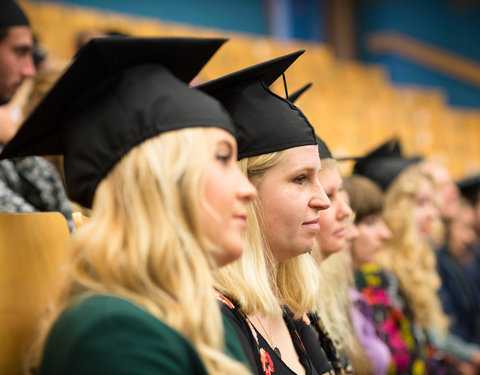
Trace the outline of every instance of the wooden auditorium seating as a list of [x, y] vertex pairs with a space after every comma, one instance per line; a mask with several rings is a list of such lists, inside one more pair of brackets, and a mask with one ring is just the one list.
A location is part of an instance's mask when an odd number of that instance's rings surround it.
[[[338, 61], [328, 45], [297, 40], [288, 41], [244, 33], [237, 33], [170, 22], [163, 22], [156, 19], [43, 1], [19, 0], [30, 18], [32, 26], [42, 43], [55, 58], [68, 60], [73, 56], [75, 35], [86, 30], [116, 29], [135, 36], [174, 36], [225, 37], [230, 39], [211, 60], [200, 74], [200, 80], [209, 80], [259, 62], [301, 49], [308, 51], [286, 73], [290, 92], [309, 82], [314, 83], [308, 93], [300, 98], [297, 104], [311, 121], [319, 134], [329, 145], [336, 157], [361, 155], [392, 136], [399, 136], [407, 155], [421, 155], [445, 162], [454, 177], [459, 178], [467, 174], [480, 171], [480, 110], [456, 110], [449, 106], [444, 92], [438, 89], [392, 84], [385, 68], [352, 61]], [[283, 82], [275, 82], [271, 90], [284, 97]]]
[[17, 214], [0, 213], [0, 374], [18, 375], [22, 373], [22, 358], [27, 345], [35, 334], [39, 320], [53, 299], [58, 296], [66, 273], [62, 266], [66, 260], [65, 246], [69, 236], [69, 232], [66, 220], [60, 213], [42, 213]]

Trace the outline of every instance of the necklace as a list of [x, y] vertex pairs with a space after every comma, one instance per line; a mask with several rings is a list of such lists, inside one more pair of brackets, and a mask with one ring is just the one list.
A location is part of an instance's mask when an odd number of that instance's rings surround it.
[[268, 337], [270, 341], [271, 345], [272, 348], [273, 346], [273, 350], [277, 356], [281, 359], [281, 353], [279, 349], [274, 343], [272, 337], [271, 329], [269, 320], [268, 319], [268, 324], [269, 330], [267, 331], [264, 326], [262, 322], [259, 318], [260, 317], [256, 316], [257, 320], [260, 324], [263, 330]]

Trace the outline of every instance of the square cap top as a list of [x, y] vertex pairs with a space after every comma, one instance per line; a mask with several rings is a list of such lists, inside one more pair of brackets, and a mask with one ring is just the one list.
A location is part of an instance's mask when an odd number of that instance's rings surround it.
[[189, 87], [186, 83], [190, 81], [223, 43], [225, 39], [157, 38], [104, 38], [91, 40], [82, 50], [74, 62], [25, 121], [15, 136], [4, 148], [0, 158], [34, 155], [63, 154], [67, 192], [70, 198], [86, 207], [91, 207], [96, 186], [129, 150], [145, 140], [164, 132], [190, 127], [207, 126], [219, 127], [235, 135], [235, 129], [229, 115], [217, 100]]
[[300, 146], [316, 144], [314, 129], [304, 114], [289, 101], [273, 93], [268, 87], [289, 68], [288, 67], [305, 51], [301, 50], [290, 54], [257, 64], [200, 85], [197, 88], [217, 98], [232, 116], [237, 132], [239, 159], [269, 153]]
[[408, 167], [421, 161], [422, 157], [415, 157], [407, 158], [402, 155], [401, 147], [398, 139], [393, 138], [380, 145], [368, 153], [364, 156], [360, 157], [350, 158], [356, 160], [356, 163], [353, 170], [353, 174], [361, 175], [370, 179], [378, 184], [384, 192], [388, 187], [399, 174]]

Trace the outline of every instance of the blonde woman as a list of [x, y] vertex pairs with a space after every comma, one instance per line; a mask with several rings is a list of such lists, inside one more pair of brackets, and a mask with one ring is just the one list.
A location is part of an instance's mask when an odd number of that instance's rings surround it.
[[[326, 144], [317, 136], [319, 154], [322, 164], [322, 169], [319, 173], [319, 179], [331, 203], [329, 209], [319, 212], [320, 222], [320, 230], [317, 236], [317, 241], [311, 253], [320, 270], [321, 280], [319, 284], [316, 310], [308, 312], [308, 318], [331, 365], [335, 374], [344, 374], [354, 372], [344, 344], [345, 339], [350, 342], [353, 336], [353, 328], [349, 316], [350, 301], [348, 294], [350, 278], [344, 270], [349, 268], [342, 264], [343, 260], [335, 256], [329, 257], [344, 248], [347, 243], [347, 237], [355, 235], [355, 227], [347, 224], [347, 217], [352, 213], [347, 204], [348, 198], [342, 188], [342, 179], [338, 171], [337, 164]], [[287, 97], [293, 103], [307, 90], [311, 87], [311, 82]], [[325, 269], [320, 265], [326, 258], [333, 259]], [[356, 353], [362, 350], [357, 344]], [[322, 248], [324, 253], [320, 249], [319, 242], [323, 244]], [[324, 320], [329, 324], [327, 328]]]
[[245, 249], [242, 258], [215, 273], [215, 285], [224, 303], [223, 313], [234, 325], [253, 369], [259, 374], [324, 374], [331, 370], [305, 315], [314, 306], [318, 274], [309, 253], [313, 246], [315, 236], [319, 229], [319, 212], [330, 205], [318, 180], [318, 173], [321, 166], [313, 128], [301, 111], [291, 103], [270, 91], [268, 86], [285, 71], [303, 51], [299, 51], [243, 70], [201, 85], [201, 89], [219, 98], [234, 119], [239, 135], [239, 157], [240, 168], [258, 190], [258, 198], [249, 209], [249, 217], [245, 234]]
[[480, 352], [477, 345], [469, 344], [449, 332], [449, 321], [444, 313], [437, 293], [441, 284], [436, 268], [436, 262], [435, 255], [428, 242], [431, 223], [439, 214], [435, 198], [435, 187], [432, 180], [417, 166], [412, 166], [401, 173], [394, 181], [386, 192], [384, 209], [384, 218], [386, 223], [392, 231], [392, 237], [386, 244], [378, 258], [381, 265], [394, 273], [398, 280], [405, 300], [398, 299], [403, 310], [410, 309], [414, 319], [427, 334], [435, 348], [455, 356], [461, 360], [477, 366]]
[[[39, 374], [249, 374], [246, 366], [237, 360], [244, 359], [240, 344], [234, 340], [232, 327], [226, 326], [230, 342], [226, 348], [221, 313], [213, 293], [211, 270], [234, 260], [242, 253], [247, 203], [255, 197], [256, 191], [236, 166], [236, 146], [233, 124], [218, 102], [186, 85], [224, 41], [216, 39], [100, 39], [91, 41], [41, 104], [30, 116], [21, 130], [5, 150], [2, 158], [33, 152], [57, 152], [63, 150], [68, 191], [73, 200], [93, 210], [90, 221], [73, 236], [69, 247], [72, 282], [40, 339], [36, 357]], [[102, 80], [89, 70], [92, 63], [102, 71]], [[50, 117], [52, 122], [40, 123], [39, 119]], [[191, 60], [185, 64], [186, 50]]]
[[[319, 179], [332, 205], [328, 209], [320, 213], [320, 230], [316, 237], [317, 243], [312, 253], [322, 277], [317, 298], [317, 311], [310, 316], [316, 314], [318, 323], [314, 325], [321, 341], [324, 329], [330, 335], [339, 356], [339, 362], [336, 367], [337, 374], [372, 374], [372, 365], [369, 358], [361, 346], [354, 329], [351, 313], [352, 303], [350, 297], [350, 289], [353, 284], [353, 275], [347, 250], [351, 225], [350, 219], [352, 214], [348, 197], [343, 187], [343, 180], [339, 172], [338, 166], [325, 143], [319, 139], [319, 155], [322, 161], [322, 169], [319, 174]], [[312, 317], [313, 322], [316, 317]]]

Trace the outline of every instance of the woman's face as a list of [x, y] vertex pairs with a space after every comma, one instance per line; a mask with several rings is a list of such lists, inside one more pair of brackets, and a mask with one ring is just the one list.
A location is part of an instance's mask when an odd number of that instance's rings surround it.
[[420, 236], [423, 240], [427, 240], [430, 232], [430, 228], [432, 221], [438, 217], [439, 213], [437, 208], [434, 203], [435, 199], [435, 192], [431, 183], [426, 179], [421, 185], [415, 197], [414, 216], [414, 222]]
[[242, 235], [246, 226], [247, 210], [246, 205], [256, 197], [256, 190], [240, 170], [237, 165], [237, 148], [235, 139], [230, 133], [218, 128], [212, 128], [209, 132], [210, 148], [213, 152], [206, 168], [204, 197], [205, 201], [204, 207], [202, 207], [200, 221], [203, 231], [211, 242], [220, 247], [223, 251], [215, 256], [215, 261], [219, 267], [237, 259], [243, 252], [243, 242]]
[[476, 236], [474, 228], [475, 222], [474, 210], [469, 207], [463, 207], [458, 210], [456, 217], [451, 222], [449, 226], [449, 250], [454, 256], [461, 257], [467, 252], [469, 246], [475, 242]]
[[277, 262], [281, 262], [307, 252], [313, 247], [314, 238], [320, 229], [319, 218], [319, 211], [328, 208], [330, 203], [318, 179], [318, 174], [321, 167], [317, 145], [310, 145], [291, 148], [282, 161], [265, 172], [258, 186], [258, 195], [261, 219], [263, 223], [265, 236]]
[[320, 171], [319, 176], [320, 182], [324, 189], [332, 205], [326, 210], [319, 213], [320, 217], [320, 230], [316, 237], [320, 247], [322, 258], [325, 259], [330, 255], [341, 250], [345, 247], [347, 239], [348, 217], [353, 213], [348, 203], [347, 196], [344, 192], [342, 179], [336, 167], [328, 167]]
[[391, 238], [392, 234], [379, 213], [367, 216], [357, 223], [359, 234], [353, 242], [353, 254], [354, 268], [358, 269], [364, 264], [374, 261], [375, 256], [381, 249], [385, 241]]
[[[355, 222], [354, 218], [354, 214], [351, 214], [347, 221], [346, 236], [346, 245], [345, 250], [351, 252], [353, 249], [353, 243], [355, 239], [360, 235], [359, 230], [357, 225]], [[339, 193], [347, 204], [350, 206], [350, 200], [348, 194], [345, 190], [343, 190], [339, 192]]]

